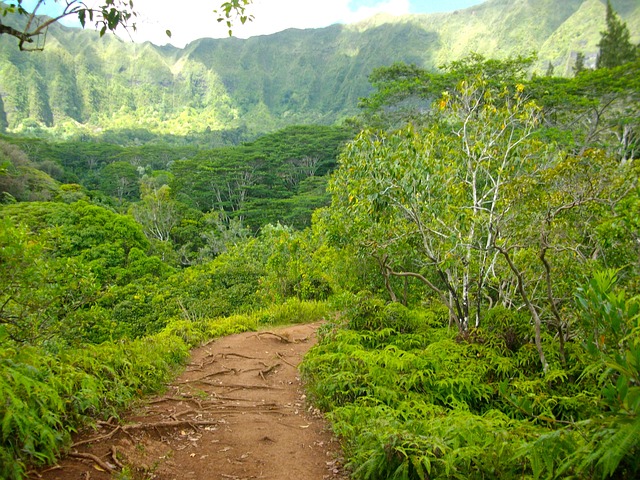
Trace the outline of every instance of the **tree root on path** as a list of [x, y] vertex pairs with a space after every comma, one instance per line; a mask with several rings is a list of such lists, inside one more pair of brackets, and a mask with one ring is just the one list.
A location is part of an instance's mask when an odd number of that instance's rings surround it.
[[113, 445], [111, 447], [111, 458], [114, 463], [121, 469], [125, 468], [124, 467], [124, 465], [119, 461], [117, 457], [117, 452], [116, 447], [117, 446]]
[[[173, 421], [168, 421], [148, 422], [125, 425], [118, 425], [109, 433], [71, 444], [73, 449], [79, 446], [97, 442], [111, 438], [118, 432], [122, 432], [129, 435], [128, 430], [143, 430], [157, 428], [172, 428], [188, 426], [196, 430], [197, 426], [219, 425], [220, 421], [216, 420], [209, 421], [205, 420], [177, 420], [175, 417]], [[68, 453], [67, 456], [72, 458], [87, 459], [92, 461], [103, 470], [112, 473], [117, 470], [116, 465], [121, 469], [125, 467], [117, 458], [116, 446], [112, 446], [110, 450], [110, 455], [112, 460], [116, 466], [112, 465], [104, 461], [98, 457], [90, 453], [76, 452], [78, 451]], [[183, 412], [179, 415], [185, 414], [190, 412]], [[111, 425], [105, 422], [102, 422], [107, 425]]]
[[160, 399], [151, 400], [147, 403], [152, 404], [157, 404], [171, 401], [180, 402], [190, 402], [196, 404], [200, 408], [202, 408], [202, 404], [205, 404], [213, 401], [201, 400], [196, 397], [192, 395], [182, 395], [184, 396], [177, 397], [171, 396], [158, 398]]
[[172, 421], [144, 422], [125, 425], [118, 425], [109, 433], [78, 442], [72, 444], [72, 448], [87, 444], [94, 443], [111, 438], [116, 433], [119, 431], [126, 433], [130, 430], [140, 430], [156, 428], [171, 428], [189, 426], [195, 429], [195, 426], [203, 426], [216, 425], [220, 423], [219, 420], [174, 420]]
[[[229, 412], [234, 411], [253, 412], [257, 411], [260, 413], [281, 413], [282, 406], [272, 402], [268, 403], [249, 405], [213, 405], [202, 409], [201, 411]], [[180, 417], [192, 413], [199, 413], [195, 410], [188, 410], [170, 415], [168, 417], [178, 421], [178, 417]]]
[[258, 358], [256, 357], [248, 356], [241, 354], [231, 352], [229, 353], [219, 353], [218, 355], [222, 357], [223, 358], [232, 357], [230, 356], [247, 359], [252, 359], [254, 360]]
[[285, 363], [290, 366], [297, 369], [298, 367], [285, 359], [283, 354], [279, 352], [276, 352], [276, 356]]
[[235, 368], [222, 367], [226, 369], [224, 370], [210, 373], [192, 380], [187, 380], [175, 383], [178, 385], [183, 385], [188, 384], [206, 379], [215, 376], [220, 375], [224, 375], [232, 373], [235, 375], [242, 372], [242, 370], [234, 369]]
[[151, 404], [163, 403], [167, 401], [174, 401], [178, 402], [185, 401], [191, 401], [195, 398], [191, 395], [184, 395], [179, 397], [173, 396], [167, 396], [149, 400], [148, 403]]
[[[193, 409], [189, 409], [181, 412], [175, 413], [170, 414], [169, 417], [176, 421], [178, 421], [178, 417], [188, 414], [193, 413], [198, 413], [198, 410]], [[203, 408], [199, 409], [202, 410], [202, 409]]]
[[214, 392], [211, 393], [216, 399], [228, 401], [245, 402], [252, 402], [255, 401], [251, 399], [234, 397], [219, 395]]
[[[213, 354], [209, 354], [199, 363], [191, 363], [187, 364], [187, 367], [192, 367], [194, 372], [196, 370], [201, 370], [205, 367], [215, 363], [215, 355]], [[212, 359], [208, 361], [205, 359], [208, 359], [210, 358]]]
[[72, 448], [76, 448], [79, 446], [104, 440], [111, 438], [114, 434], [121, 430], [123, 428], [120, 426], [116, 426], [114, 430], [107, 434], [81, 441], [72, 444]]
[[189, 383], [197, 383], [201, 384], [208, 385], [219, 388], [229, 388], [230, 392], [242, 389], [263, 389], [284, 390], [284, 388], [267, 385], [257, 385], [235, 384], [226, 383], [228, 384], [222, 384], [211, 382], [204, 380], [194, 381]]
[[259, 332], [254, 335], [260, 339], [262, 339], [260, 337], [264, 335], [270, 335], [274, 336], [279, 339], [284, 343], [297, 343], [301, 342], [297, 340], [292, 340], [287, 336], [283, 336], [276, 333], [267, 331], [268, 332]]
[[107, 463], [98, 457], [89, 453], [71, 452], [67, 455], [73, 458], [88, 459], [92, 461], [97, 465], [103, 470], [109, 472], [113, 472], [117, 469], [115, 467]]
[[174, 421], [169, 421], [147, 422], [124, 425], [120, 428], [124, 431], [157, 428], [168, 428], [188, 426], [194, 427], [195, 426], [203, 426], [216, 425], [221, 422], [218, 420], [176, 420]]
[[269, 366], [263, 363], [267, 368], [264, 369], [259, 371], [259, 376], [264, 380], [262, 381], [266, 381], [266, 376], [270, 373], [282, 364], [278, 363], [271, 366]]
[[63, 468], [62, 466], [56, 464], [56, 465], [41, 471], [42, 472], [31, 471], [27, 472], [28, 477], [29, 476], [37, 476], [38, 478], [42, 478], [42, 474], [52, 471], [57, 470], [59, 470]]

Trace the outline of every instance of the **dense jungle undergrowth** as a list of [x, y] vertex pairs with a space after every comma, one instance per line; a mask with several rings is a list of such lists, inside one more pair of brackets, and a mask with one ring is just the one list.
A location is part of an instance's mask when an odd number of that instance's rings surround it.
[[580, 297], [586, 312], [611, 313], [613, 322], [634, 329], [634, 338], [619, 339], [626, 350], [605, 355], [576, 343], [567, 346], [568, 362], [563, 368], [558, 362], [557, 344], [545, 333], [544, 345], [555, 366], [545, 373], [541, 371], [526, 315], [500, 308], [489, 311], [482, 328], [473, 329], [463, 335], [448, 326], [448, 313], [442, 309], [410, 309], [398, 304], [386, 304], [366, 293], [351, 299], [343, 314], [323, 327], [320, 343], [308, 354], [301, 368], [314, 404], [327, 413], [335, 431], [343, 440], [348, 463], [356, 479], [520, 478], [638, 478], [639, 389], [637, 385], [640, 344], [638, 340], [638, 299], [624, 299], [614, 288], [612, 275], [594, 278]]

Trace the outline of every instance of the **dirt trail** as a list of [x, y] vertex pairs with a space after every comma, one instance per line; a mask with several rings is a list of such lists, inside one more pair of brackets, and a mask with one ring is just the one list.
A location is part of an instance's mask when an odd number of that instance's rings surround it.
[[[170, 387], [165, 395], [152, 399], [126, 417], [120, 425], [103, 423], [98, 430], [76, 438], [72, 454], [53, 469], [31, 476], [48, 480], [106, 480], [114, 478], [176, 480], [238, 480], [242, 479], [307, 480], [344, 479], [338, 458], [339, 446], [326, 429], [325, 421], [308, 407], [300, 383], [297, 367], [303, 356], [315, 342], [315, 333], [319, 323], [274, 329], [267, 332], [252, 332], [221, 338], [194, 350], [187, 369]], [[115, 477], [116, 472], [128, 473]]]

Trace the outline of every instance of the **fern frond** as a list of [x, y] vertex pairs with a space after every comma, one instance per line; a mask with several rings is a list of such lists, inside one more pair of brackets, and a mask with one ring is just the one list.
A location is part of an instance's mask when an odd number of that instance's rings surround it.
[[606, 431], [611, 432], [604, 440], [600, 442], [597, 448], [581, 462], [580, 469], [586, 469], [595, 464], [602, 469], [602, 478], [612, 476], [625, 457], [629, 457], [635, 465], [637, 469], [640, 465], [640, 460], [637, 455], [637, 451], [640, 446], [640, 417], [636, 416], [629, 422], [628, 419], [622, 419], [618, 416], [613, 421], [611, 427]]

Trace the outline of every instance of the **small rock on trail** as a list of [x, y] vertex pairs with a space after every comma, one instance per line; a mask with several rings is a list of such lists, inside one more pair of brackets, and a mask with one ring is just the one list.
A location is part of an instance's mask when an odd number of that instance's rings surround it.
[[116, 478], [131, 479], [186, 480], [235, 480], [254, 479], [277, 480], [333, 480], [349, 478], [342, 471], [339, 456], [340, 446], [327, 429], [326, 423], [305, 401], [297, 367], [305, 354], [316, 341], [315, 334], [320, 323], [284, 327], [262, 332], [249, 332], [220, 338], [194, 350], [185, 372], [174, 381], [164, 395], [151, 399], [125, 417], [120, 424], [102, 422], [97, 431], [88, 432], [76, 438], [70, 455], [52, 469], [46, 469], [31, 477], [49, 480], [106, 480]]

